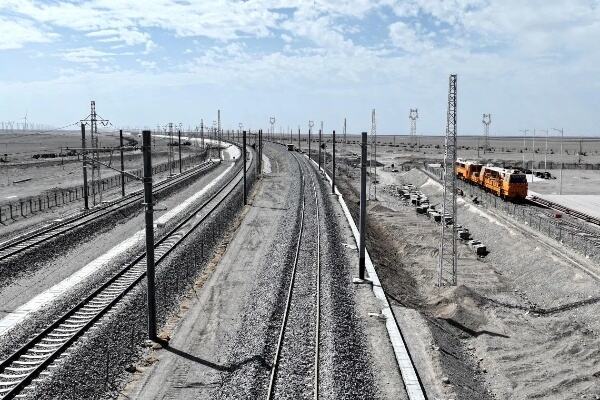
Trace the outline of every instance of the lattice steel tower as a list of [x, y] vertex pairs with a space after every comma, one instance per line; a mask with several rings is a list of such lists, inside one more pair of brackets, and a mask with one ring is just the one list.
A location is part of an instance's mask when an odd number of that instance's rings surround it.
[[411, 142], [416, 144], [417, 143], [416, 136], [416, 124], [418, 117], [418, 109], [410, 109], [409, 115], [410, 123], [410, 134]]
[[443, 167], [444, 189], [442, 208], [442, 218], [439, 256], [438, 279], [438, 286], [442, 286], [446, 283], [456, 286], [457, 280], [456, 274], [457, 270], [457, 256], [456, 223], [457, 199], [456, 195], [457, 183], [455, 171], [456, 153], [457, 117], [457, 76], [453, 74], [449, 79], [449, 85], [446, 138], [445, 139], [445, 151]]
[[370, 135], [371, 139], [371, 150], [370, 171], [371, 181], [370, 179], [369, 193], [369, 197], [374, 200], [377, 200], [377, 144], [376, 121], [376, 114], [375, 109], [372, 109], [372, 122]]
[[84, 119], [80, 122], [90, 126], [90, 139], [92, 156], [91, 160], [92, 168], [91, 181], [93, 204], [97, 205], [96, 196], [97, 194], [99, 198], [98, 204], [102, 202], [102, 191], [100, 187], [101, 183], [101, 171], [100, 166], [98, 129], [97, 125], [99, 121], [102, 126], [108, 126], [109, 121], [98, 116], [96, 112], [95, 101], [91, 100], [91, 113]]
[[484, 125], [484, 155], [486, 151], [490, 150], [489, 141], [489, 127], [491, 123], [491, 114], [485, 114], [484, 112], [482, 122]]

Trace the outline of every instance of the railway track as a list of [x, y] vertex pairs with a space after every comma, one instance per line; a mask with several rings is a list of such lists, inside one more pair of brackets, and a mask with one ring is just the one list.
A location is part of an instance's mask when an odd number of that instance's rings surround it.
[[[0, 244], [0, 262], [38, 246], [47, 241], [78, 228], [131, 205], [141, 200], [143, 195], [143, 190], [138, 190], [124, 197], [112, 202], [90, 210], [67, 219], [45, 227], [31, 231], [18, 237]], [[166, 179], [158, 183], [153, 189], [158, 193], [179, 184], [194, 175], [211, 169], [216, 163], [212, 161], [207, 161], [170, 179]]]
[[[286, 301], [270, 375], [266, 400], [281, 396], [290, 395], [295, 398], [319, 398], [320, 316], [320, 290], [321, 286], [320, 259], [321, 246], [319, 205], [317, 191], [314, 178], [309, 171], [305, 172], [306, 164], [298, 159], [298, 155], [291, 153], [298, 164], [301, 177], [301, 190], [302, 196], [300, 224], [295, 254], [289, 281]], [[307, 174], [311, 176], [311, 184], [312, 194], [305, 193]], [[312, 382], [312, 394], [307, 396], [307, 388], [305, 384], [310, 378]], [[316, 212], [307, 211], [307, 198], [315, 207]], [[308, 320], [311, 310], [314, 314], [314, 320]], [[312, 353], [312, 363], [308, 361], [310, 353]], [[314, 221], [308, 220], [314, 215]]]
[[[594, 226], [582, 219], [569, 213], [562, 214], [560, 218], [556, 218], [556, 211], [559, 211], [547, 205], [534, 200], [526, 199], [524, 203], [517, 204], [500, 198], [501, 197], [493, 196], [502, 204], [506, 204], [507, 207], [514, 207], [510, 214], [520, 214], [523, 218], [527, 219], [526, 214], [531, 216], [530, 226], [535, 222], [533, 219], [535, 213], [537, 214], [536, 218], [540, 218], [547, 223], [563, 230], [570, 235], [584, 236], [589, 240], [596, 244], [600, 244], [600, 232]], [[472, 190], [483, 195], [489, 194], [477, 186], [469, 184], [461, 180], [458, 180], [459, 184], [464, 191]], [[440, 183], [442, 182], [437, 175], [432, 173], [426, 169], [418, 167], [419, 169], [431, 178]], [[506, 207], [503, 206], [496, 209], [502, 210]]]
[[[43, 375], [49, 374], [48, 369], [65, 358], [67, 350], [78, 341], [81, 337], [125, 296], [135, 288], [146, 276], [146, 253], [139, 255], [105, 283], [35, 336], [0, 364], [0, 398], [4, 400], [26, 396], [27, 392], [35, 388], [35, 383], [43, 378]], [[242, 179], [241, 165], [229, 180], [215, 193], [206, 200], [187, 217], [155, 243], [155, 262], [158, 266], [180, 243], [205, 221], [209, 218], [222, 202], [241, 185]], [[252, 167], [252, 161], [247, 164], [247, 171]]]

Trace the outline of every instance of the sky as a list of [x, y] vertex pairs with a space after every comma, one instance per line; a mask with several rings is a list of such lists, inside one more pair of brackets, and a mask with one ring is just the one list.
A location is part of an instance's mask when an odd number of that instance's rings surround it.
[[441, 134], [445, 132], [449, 74], [458, 74], [458, 134], [482, 134], [482, 113], [491, 113], [491, 135], [519, 135], [521, 129], [565, 128], [565, 135], [600, 135], [600, 0], [228, 0], [0, 0], [0, 121], [21, 121], [26, 113], [29, 121], [63, 127], [88, 115], [90, 100], [95, 100], [98, 113], [116, 126], [154, 127], [171, 121], [196, 127], [202, 118], [210, 126], [220, 108], [223, 128], [266, 128], [273, 115], [276, 127], [307, 130], [309, 120], [324, 121], [325, 132], [340, 131], [345, 117], [349, 133], [370, 130], [371, 110], [375, 108], [378, 134], [406, 134], [409, 130], [409, 108], [419, 109], [418, 134]]

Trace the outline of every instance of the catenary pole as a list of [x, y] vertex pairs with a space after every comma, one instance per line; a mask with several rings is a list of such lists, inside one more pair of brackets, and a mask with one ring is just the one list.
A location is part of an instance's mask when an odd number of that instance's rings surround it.
[[333, 155], [332, 160], [332, 194], [335, 194], [335, 188], [336, 168], [336, 137], [335, 130], [333, 130], [333, 138], [332, 151]]
[[83, 122], [81, 125], [82, 144], [83, 166], [83, 181], [84, 203], [84, 207], [87, 211], [89, 208], [88, 189], [87, 174], [86, 147], [85, 130], [85, 125]]
[[248, 204], [247, 203], [246, 179], [246, 132], [244, 129], [243, 134], [242, 152], [243, 156], [243, 195], [244, 205]]
[[143, 168], [144, 174], [143, 181], [144, 187], [145, 221], [146, 247], [147, 281], [147, 285], [148, 291], [147, 295], [148, 321], [148, 335], [149, 339], [154, 341], [157, 337], [156, 326], [156, 311], [155, 288], [154, 239], [153, 216], [152, 172], [151, 151], [151, 135], [150, 131], [143, 131], [143, 144], [142, 148], [143, 154]]
[[181, 144], [181, 130], [178, 130], [178, 142], [179, 168], [179, 172], [182, 173], [182, 163]]
[[120, 153], [121, 173], [121, 189], [122, 195], [124, 198], [125, 194], [125, 184], [124, 163], [124, 159], [123, 138], [123, 133], [122, 128], [119, 132], [120, 136]]
[[359, 242], [359, 279], [364, 280], [365, 278], [365, 247], [366, 213], [366, 177], [367, 155], [367, 132], [362, 132], [361, 157], [361, 176], [360, 183], [361, 187], [360, 194], [360, 208], [359, 231], [360, 235]]

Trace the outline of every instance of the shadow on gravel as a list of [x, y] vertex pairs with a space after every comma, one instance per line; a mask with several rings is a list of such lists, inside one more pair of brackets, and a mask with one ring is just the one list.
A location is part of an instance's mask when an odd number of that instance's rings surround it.
[[165, 350], [173, 354], [191, 361], [208, 367], [219, 371], [228, 372], [233, 372], [248, 364], [256, 362], [266, 370], [271, 370], [271, 365], [260, 355], [256, 355], [249, 358], [238, 363], [235, 363], [228, 366], [220, 365], [193, 355], [186, 352], [170, 346], [164, 341], [160, 340], [156, 342], [161, 344]]

